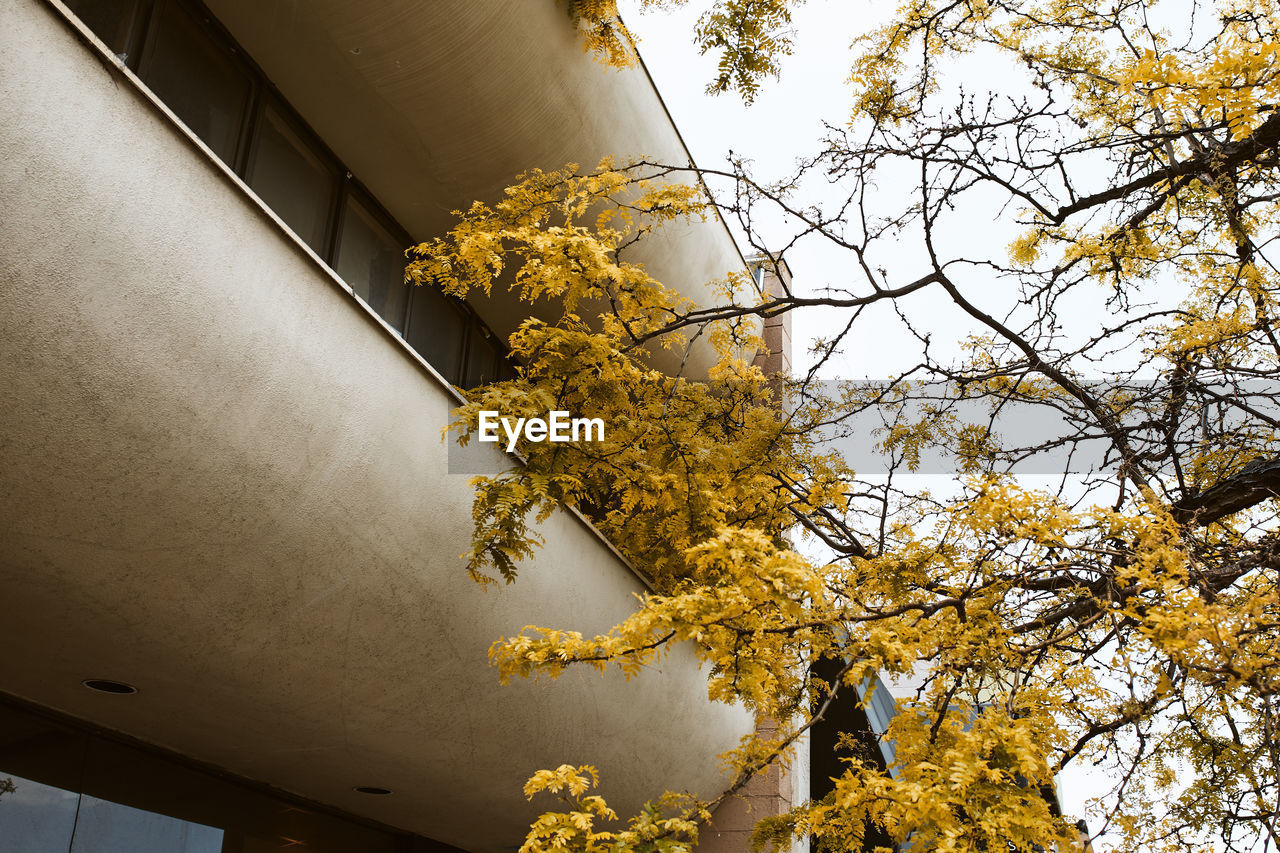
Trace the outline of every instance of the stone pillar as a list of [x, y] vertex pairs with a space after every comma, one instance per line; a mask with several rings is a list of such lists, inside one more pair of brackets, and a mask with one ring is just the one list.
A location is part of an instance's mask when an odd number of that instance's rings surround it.
[[[761, 818], [781, 815], [809, 798], [809, 754], [807, 738], [802, 738], [793, 748], [793, 754], [785, 765], [777, 762], [748, 782], [738, 793], [721, 804], [713, 814], [711, 819], [701, 830], [696, 853], [749, 853], [752, 829]], [[771, 720], [757, 721], [757, 731], [767, 736], [777, 728]], [[793, 844], [788, 853], [808, 853], [808, 838]]]
[[[809, 798], [809, 742], [805, 737], [794, 746], [790, 760], [784, 766], [777, 762], [745, 785], [738, 793], [721, 804], [701, 831], [697, 853], [749, 853], [752, 829], [760, 819], [785, 813]], [[768, 376], [787, 376], [791, 370], [791, 315], [765, 318], [762, 336], [764, 346], [753, 361]], [[760, 255], [750, 261], [762, 291], [769, 296], [781, 296], [788, 292], [792, 274], [785, 263]], [[767, 737], [777, 729], [773, 720], [757, 720], [756, 730]], [[808, 853], [808, 838], [794, 844], [788, 853]], [[775, 398], [779, 401], [780, 383], [775, 383]]]
[[[764, 319], [763, 337], [764, 349], [756, 356], [755, 363], [768, 375], [789, 375], [792, 363], [791, 317], [790, 313]], [[791, 273], [784, 260], [776, 260], [763, 256], [757, 256], [750, 261], [754, 273], [762, 291], [770, 297], [784, 296], [789, 290], [791, 282]]]

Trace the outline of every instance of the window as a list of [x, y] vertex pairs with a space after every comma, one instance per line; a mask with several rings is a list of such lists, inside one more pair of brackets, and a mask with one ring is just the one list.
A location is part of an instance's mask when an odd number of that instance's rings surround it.
[[497, 379], [500, 351], [498, 343], [490, 332], [477, 321], [473, 321], [469, 330], [465, 378], [464, 387], [475, 387], [493, 382]]
[[137, 17], [137, 7], [140, 0], [69, 0], [68, 7], [114, 52], [127, 58], [133, 36], [134, 23]]
[[408, 304], [408, 285], [404, 282], [405, 248], [409, 242], [407, 238], [394, 236], [391, 224], [383, 221], [354, 191], [346, 193], [343, 207], [334, 268], [357, 294], [395, 328], [403, 330]]
[[267, 104], [256, 124], [247, 173], [248, 183], [269, 206], [306, 242], [322, 257], [326, 255], [329, 227], [338, 179], [337, 168], [326, 161], [323, 153], [303, 139], [302, 134], [293, 128], [274, 104]]
[[0, 848], [7, 853], [257, 853], [278, 850], [289, 844], [316, 853], [406, 853], [410, 848], [442, 853], [462, 853], [445, 845], [370, 826], [192, 766], [179, 759], [120, 741], [76, 724], [50, 718], [0, 698], [0, 780], [11, 779], [15, 790], [0, 797]]
[[441, 373], [444, 378], [454, 384], [462, 384], [462, 360], [466, 331], [466, 317], [454, 301], [432, 287], [419, 286], [413, 288], [411, 309], [406, 337], [407, 342]]
[[170, 2], [156, 4], [155, 19], [141, 67], [143, 80], [170, 109], [226, 163], [234, 164], [251, 99], [252, 89], [250, 76], [233, 54], [220, 48], [196, 19], [178, 4]]

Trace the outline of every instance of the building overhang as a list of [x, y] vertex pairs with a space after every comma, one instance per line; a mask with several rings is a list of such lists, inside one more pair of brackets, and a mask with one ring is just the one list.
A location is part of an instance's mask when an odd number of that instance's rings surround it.
[[[514, 586], [485, 593], [468, 579], [459, 557], [469, 539], [471, 490], [466, 473], [451, 472], [441, 432], [457, 399], [447, 385], [116, 63], [87, 49], [88, 37], [47, 0], [0, 0], [5, 73], [0, 82], [0, 258], [0, 550], [0, 690], [344, 811], [480, 852], [511, 849], [544, 804], [524, 804], [519, 787], [537, 769], [566, 762], [597, 764], [609, 802], [625, 814], [665, 786], [706, 795], [722, 784], [715, 756], [752, 728], [748, 712], [707, 701], [704, 674], [685, 647], [636, 680], [585, 672], [500, 687], [486, 657], [490, 642], [532, 623], [600, 632], [630, 612], [643, 585], [594, 531], [570, 513], [558, 512], [540, 529], [547, 542]], [[103, 695], [81, 686], [92, 677], [134, 684], [134, 696]], [[359, 785], [390, 788], [395, 795], [370, 798], [352, 790]]]

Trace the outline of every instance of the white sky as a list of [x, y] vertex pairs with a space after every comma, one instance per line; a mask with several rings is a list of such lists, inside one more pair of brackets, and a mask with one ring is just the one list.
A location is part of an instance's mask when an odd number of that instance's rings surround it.
[[[640, 53], [696, 163], [705, 167], [723, 167], [730, 152], [754, 162], [757, 176], [777, 179], [792, 171], [797, 157], [815, 151], [825, 122], [843, 126], [849, 115], [850, 90], [846, 82], [853, 38], [882, 22], [896, 7], [896, 3], [879, 0], [855, 4], [846, 0], [811, 0], [794, 12], [795, 50], [783, 60], [780, 79], [767, 81], [750, 108], [734, 95], [712, 97], [703, 90], [715, 71], [715, 58], [700, 56], [691, 40], [698, 4], [672, 12], [639, 14], [633, 0], [620, 3], [626, 22], [640, 40]], [[877, 323], [864, 323], [861, 335], [847, 347], [846, 357], [828, 375], [841, 378], [883, 378], [895, 367], [885, 356], [890, 350], [899, 356], [902, 370], [915, 363], [915, 347], [901, 345], [903, 332], [888, 306], [874, 308]], [[787, 256], [799, 291], [856, 285], [848, 251], [815, 239], [795, 247]], [[845, 312], [808, 312], [793, 314], [796, 364], [803, 364], [803, 347], [815, 337], [833, 332]], [[903, 257], [882, 258], [886, 266], [902, 271], [894, 279], [908, 280], [929, 271]], [[958, 329], [967, 326], [954, 314], [948, 323], [939, 316], [937, 326]], [[911, 307], [918, 311], [924, 308], [925, 299], [916, 299]], [[751, 247], [739, 237], [740, 243], [748, 253]]]

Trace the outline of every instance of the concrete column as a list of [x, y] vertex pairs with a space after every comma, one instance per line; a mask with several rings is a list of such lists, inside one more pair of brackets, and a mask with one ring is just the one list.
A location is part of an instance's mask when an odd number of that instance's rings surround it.
[[[786, 764], [776, 763], [747, 783], [739, 793], [722, 804], [702, 830], [697, 853], [748, 853], [753, 827], [763, 818], [781, 815], [809, 798], [809, 749], [807, 738], [795, 746], [794, 753]], [[791, 373], [791, 315], [786, 314], [765, 319], [762, 335], [764, 346], [753, 361], [767, 376], [780, 378], [774, 383], [775, 399], [780, 400], [781, 378]], [[759, 256], [750, 260], [765, 293], [772, 297], [785, 295], [790, 289], [791, 273], [784, 261]], [[766, 737], [776, 732], [777, 724], [774, 720], [762, 719], [756, 721], [756, 731]], [[809, 843], [806, 839], [793, 845], [790, 853], [807, 853]]]
[[[809, 755], [808, 742], [806, 737], [795, 745], [793, 754], [785, 764], [777, 762], [748, 782], [737, 794], [720, 805], [702, 831], [697, 849], [699, 853], [749, 853], [752, 829], [763, 818], [781, 815], [808, 799], [809, 789]], [[758, 720], [757, 732], [766, 737], [776, 732], [776, 723], [771, 720]], [[789, 853], [808, 853], [808, 843], [807, 838], [792, 845]]]
[[[755, 362], [767, 375], [790, 374], [792, 362], [791, 315], [787, 314], [765, 318], [762, 333], [764, 348], [757, 356]], [[780, 297], [790, 292], [791, 272], [784, 260], [776, 260], [763, 256], [751, 258], [752, 267], [761, 282], [761, 290], [770, 297]]]

